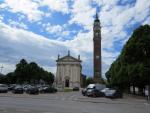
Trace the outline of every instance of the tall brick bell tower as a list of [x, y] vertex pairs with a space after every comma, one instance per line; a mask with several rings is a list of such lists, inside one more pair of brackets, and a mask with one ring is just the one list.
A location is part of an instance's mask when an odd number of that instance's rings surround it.
[[102, 82], [102, 78], [101, 75], [102, 77], [101, 73], [102, 75], [101, 66], [101, 30], [100, 21], [97, 13], [96, 12], [96, 17], [94, 21], [93, 31], [93, 35], [94, 49], [93, 59], [94, 65], [94, 82], [97, 83], [101, 83]]

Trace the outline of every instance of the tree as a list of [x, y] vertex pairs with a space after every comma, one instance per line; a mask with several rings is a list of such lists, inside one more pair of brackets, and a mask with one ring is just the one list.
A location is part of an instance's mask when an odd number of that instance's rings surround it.
[[86, 80], [86, 86], [90, 85], [88, 84], [93, 84], [94, 82], [93, 78], [92, 77], [88, 77]]
[[5, 76], [3, 76], [1, 77], [0, 75], [0, 83], [4, 83], [8, 84], [17, 83], [22, 84], [27, 83], [36, 84], [40, 82], [40, 80], [44, 80], [47, 84], [52, 84], [54, 81], [54, 75], [50, 72], [45, 71], [42, 67], [39, 67], [37, 63], [33, 62], [28, 63], [25, 59], [21, 59], [19, 63], [16, 66], [16, 68], [14, 72], [9, 73]]
[[118, 57], [112, 64], [109, 70], [105, 74], [108, 81], [109, 85], [113, 86], [117, 86], [122, 88], [125, 89], [131, 85], [135, 87], [135, 86], [141, 88], [139, 89], [143, 89], [145, 85], [150, 85], [150, 26], [148, 25], [143, 25], [145, 26], [141, 26], [134, 31], [132, 35], [124, 46], [122, 50], [120, 55]]
[[28, 72], [26, 71], [28, 71], [27, 68], [28, 64], [26, 60], [25, 59], [21, 59], [19, 63], [16, 65], [16, 70], [15, 68], [14, 74], [16, 77], [16, 81], [17, 83], [21, 83], [25, 81], [27, 77]]

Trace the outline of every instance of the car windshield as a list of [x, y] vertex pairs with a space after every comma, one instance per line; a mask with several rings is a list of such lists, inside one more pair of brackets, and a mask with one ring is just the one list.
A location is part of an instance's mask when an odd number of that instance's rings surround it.
[[21, 87], [23, 86], [19, 85], [14, 88], [23, 88]]
[[101, 91], [105, 91], [104, 92], [108, 90], [109, 90], [109, 88], [105, 88]]
[[93, 89], [95, 86], [95, 84], [91, 84], [87, 86], [87, 89]]
[[1, 84], [0, 83], [0, 87], [7, 87], [7, 85]]

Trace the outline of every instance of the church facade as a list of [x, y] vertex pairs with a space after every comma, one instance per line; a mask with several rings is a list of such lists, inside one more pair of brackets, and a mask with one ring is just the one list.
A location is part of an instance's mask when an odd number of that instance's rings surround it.
[[82, 82], [81, 84], [82, 75], [81, 73], [82, 69], [80, 57], [80, 56], [79, 54], [78, 58], [73, 58], [75, 57], [70, 56], [70, 52], [67, 53], [69, 54], [65, 56], [60, 58], [59, 54], [58, 57], [57, 61], [56, 59], [57, 65], [56, 80], [56, 84], [58, 88], [64, 88], [66, 87], [70, 88], [79, 87], [80, 89]]

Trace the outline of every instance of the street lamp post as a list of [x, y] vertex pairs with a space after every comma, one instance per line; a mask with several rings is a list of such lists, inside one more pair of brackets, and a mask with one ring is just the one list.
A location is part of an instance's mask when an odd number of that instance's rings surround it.
[[1, 74], [4, 67], [3, 66], [3, 64], [0, 68], [1, 70]]

